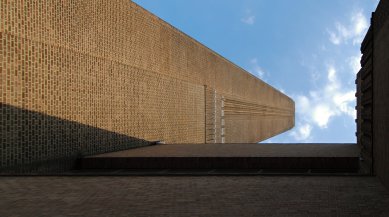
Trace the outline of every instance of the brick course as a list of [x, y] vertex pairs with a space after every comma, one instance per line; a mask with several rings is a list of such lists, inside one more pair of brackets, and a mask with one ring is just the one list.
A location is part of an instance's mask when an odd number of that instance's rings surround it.
[[147, 177], [109, 177], [0, 177], [0, 216], [142, 216], [253, 216], [308, 217], [312, 216], [323, 217], [385, 217], [389, 215], [389, 192], [373, 177], [329, 177], [321, 176], [315, 177], [293, 176], [205, 176], [195, 177], [191, 176]]

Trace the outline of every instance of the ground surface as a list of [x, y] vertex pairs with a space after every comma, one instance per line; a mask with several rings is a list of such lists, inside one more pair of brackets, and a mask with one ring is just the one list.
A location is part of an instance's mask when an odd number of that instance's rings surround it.
[[389, 216], [389, 193], [375, 177], [321, 177], [299, 176], [205, 176], [195, 177], [191, 176], [139, 177], [87, 177], [0, 177], [0, 216], [326, 216]]
[[269, 144], [174, 144], [158, 145], [139, 148], [116, 152], [107, 153], [98, 155], [90, 156], [93, 157], [352, 157], [359, 156], [359, 147], [355, 144], [280, 144], [273, 143]]

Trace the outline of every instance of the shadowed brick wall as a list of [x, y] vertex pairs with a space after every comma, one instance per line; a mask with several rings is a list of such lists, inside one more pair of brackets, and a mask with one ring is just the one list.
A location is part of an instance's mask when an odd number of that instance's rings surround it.
[[129, 0], [110, 1], [96, 0], [43, 1], [33, 0], [22, 1], [1, 0], [0, 5], [0, 73], [1, 168], [6, 168], [80, 156], [147, 145], [153, 140], [162, 140], [168, 143], [244, 142], [258, 142], [294, 127], [294, 102], [288, 97], [230, 62]]
[[373, 100], [374, 98], [373, 124], [373, 145], [374, 167], [375, 173], [389, 189], [389, 2], [387, 1], [380, 1], [376, 11], [373, 16], [373, 47], [373, 73], [374, 93]]
[[376, 10], [373, 14], [370, 28], [362, 44], [361, 49], [363, 56], [361, 62], [362, 68], [357, 77], [357, 95], [359, 100], [358, 107], [358, 133], [358, 142], [362, 149], [362, 156], [365, 160], [365, 167], [367, 171], [378, 176], [389, 189], [389, 1], [385, 0], [381, 0]]

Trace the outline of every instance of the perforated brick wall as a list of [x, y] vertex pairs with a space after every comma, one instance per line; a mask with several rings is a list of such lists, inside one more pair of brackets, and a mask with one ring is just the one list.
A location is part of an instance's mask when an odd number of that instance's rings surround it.
[[[148, 145], [155, 140], [162, 140], [168, 143], [203, 143], [207, 141], [206, 126], [206, 111], [212, 112], [206, 105], [206, 87], [217, 92], [217, 101], [213, 106], [216, 124], [214, 142], [257, 142], [291, 128], [294, 124], [294, 103], [290, 98], [225, 59], [129, 0], [110, 1], [96, 0], [41, 1], [35, 0], [1, 0], [0, 5], [0, 73], [1, 168], [10, 168], [61, 159], [73, 159], [81, 156]], [[265, 105], [269, 108], [286, 110], [286, 114], [281, 116], [268, 113], [246, 112], [244, 118], [226, 120], [225, 125], [221, 123], [222, 105], [221, 100], [224, 96], [236, 98], [259, 106]], [[226, 141], [222, 140], [221, 127], [225, 127]]]

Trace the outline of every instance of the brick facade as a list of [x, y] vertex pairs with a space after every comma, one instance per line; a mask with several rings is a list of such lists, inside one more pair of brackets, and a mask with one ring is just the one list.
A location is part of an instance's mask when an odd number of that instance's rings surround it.
[[81, 155], [87, 155], [147, 145], [156, 140], [162, 140], [167, 143], [254, 142], [263, 140], [294, 127], [294, 102], [288, 97], [230, 62], [134, 3], [126, 0], [112, 1], [95, 0], [45, 1], [30, 0], [24, 1], [3, 0], [0, 4], [0, 72], [1, 168], [11, 168], [60, 159], [74, 159]]
[[370, 28], [362, 44], [361, 49], [363, 54], [361, 62], [362, 68], [357, 77], [357, 91], [358, 101], [357, 108], [358, 112], [357, 127], [358, 143], [361, 147], [363, 157], [365, 161], [364, 165], [365, 171], [378, 176], [385, 185], [389, 188], [389, 116], [388, 112], [389, 104], [389, 20], [389, 0], [381, 0], [372, 16]]

